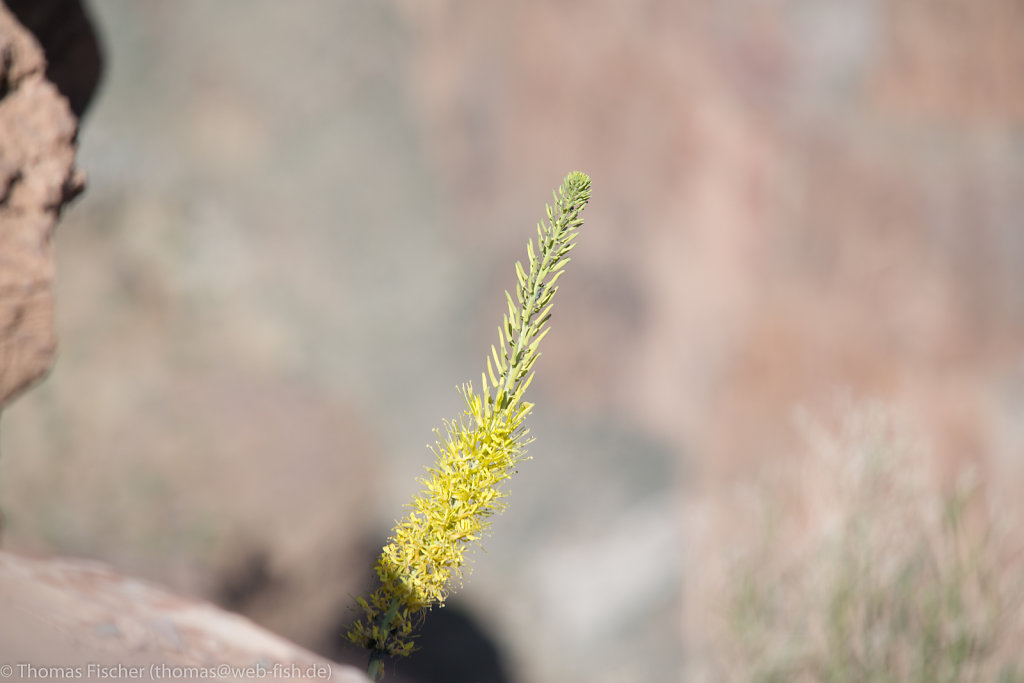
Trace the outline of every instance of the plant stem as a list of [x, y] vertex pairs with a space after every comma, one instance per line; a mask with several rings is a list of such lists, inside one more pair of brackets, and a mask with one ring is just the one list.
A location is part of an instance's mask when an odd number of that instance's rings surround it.
[[383, 655], [375, 650], [371, 656], [367, 671], [368, 677], [373, 681], [380, 680], [383, 676]]
[[[383, 662], [385, 654], [382, 643], [377, 643], [377, 647], [372, 650], [367, 670], [368, 677], [374, 681], [379, 680], [383, 678]], [[401, 604], [399, 600], [393, 599], [387, 611], [382, 617], [380, 627], [383, 633], [387, 634], [390, 630], [390, 625], [396, 615]]]

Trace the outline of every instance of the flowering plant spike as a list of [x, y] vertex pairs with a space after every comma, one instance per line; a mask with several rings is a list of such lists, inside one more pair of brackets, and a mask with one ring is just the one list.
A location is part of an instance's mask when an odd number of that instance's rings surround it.
[[547, 219], [537, 225], [537, 239], [527, 243], [528, 264], [515, 263], [517, 281], [513, 295], [506, 291], [508, 310], [481, 377], [479, 394], [469, 382], [460, 388], [466, 406], [460, 417], [444, 423], [444, 432], [435, 430], [439, 441], [431, 448], [437, 459], [420, 481], [424, 488], [414, 498], [405, 517], [398, 521], [374, 568], [381, 584], [368, 598], [357, 598], [363, 614], [348, 631], [349, 640], [371, 652], [369, 672], [373, 679], [380, 677], [383, 656], [408, 655], [413, 649], [414, 632], [429, 607], [442, 604], [466, 571], [464, 554], [469, 544], [478, 543], [489, 526], [489, 518], [504, 507], [501, 483], [512, 475], [531, 440], [523, 422], [533, 406], [522, 398], [531, 381], [541, 339], [547, 334], [553, 296], [583, 221], [580, 214], [590, 197], [590, 178], [582, 172], [570, 173], [554, 196], [554, 207], [547, 206]]

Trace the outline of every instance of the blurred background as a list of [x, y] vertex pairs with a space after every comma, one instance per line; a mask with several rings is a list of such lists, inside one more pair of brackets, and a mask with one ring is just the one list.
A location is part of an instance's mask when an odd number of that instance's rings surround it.
[[844, 427], [862, 402], [877, 403], [913, 444], [913, 471], [940, 499], [971, 471], [985, 520], [1020, 521], [1011, 493], [1024, 482], [1024, 11], [1014, 0], [622, 2], [235, 2], [90, 0], [107, 63], [101, 90], [81, 125], [79, 165], [89, 173], [89, 189], [62, 221], [57, 239], [59, 360], [49, 380], [5, 411], [0, 472], [5, 549], [92, 557], [235, 609], [305, 646], [343, 661], [363, 661], [340, 643], [353, 595], [369, 589], [373, 558], [431, 456], [432, 430], [462, 409], [455, 386], [478, 378], [504, 308], [504, 294], [552, 190], [571, 169], [591, 174], [594, 200], [561, 288], [532, 389], [534, 443], [466, 587], [429, 623], [422, 653], [399, 670], [407, 680], [645, 681], [724, 680], [703, 640], [717, 613], [698, 604], [744, 539], [764, 538], [733, 502], [772, 483], [798, 512], [781, 553], [834, 511], [821, 483], [834, 469], [799, 470], [817, 449], [800, 415], [819, 415], [859, 449], [862, 432]]

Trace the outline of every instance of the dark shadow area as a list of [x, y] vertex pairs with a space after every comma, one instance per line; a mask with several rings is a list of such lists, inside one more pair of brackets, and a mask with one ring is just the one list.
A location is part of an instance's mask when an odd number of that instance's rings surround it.
[[5, 0], [5, 4], [24, 26], [33, 33], [43, 49], [47, 62], [46, 76], [68, 100], [70, 106], [75, 115], [80, 118], [91, 102], [101, 78], [103, 67], [103, 54], [93, 23], [84, 4], [78, 0]]
[[[428, 614], [416, 640], [417, 651], [407, 658], [388, 659], [385, 666], [386, 680], [407, 683], [512, 683], [498, 643], [482, 626], [470, 611], [456, 601], [451, 601], [443, 608], [435, 608]], [[351, 646], [344, 636], [355, 614], [352, 610], [346, 608], [336, 626], [328, 634], [334, 645], [318, 653], [333, 660], [362, 668], [367, 664], [369, 653]]]
[[254, 551], [222, 578], [215, 600], [219, 604], [233, 611], [244, 613], [254, 600], [272, 594], [278, 586], [278, 582], [271, 573], [267, 554], [263, 551]]
[[[513, 683], [500, 644], [465, 605], [455, 599], [449, 601], [444, 608], [435, 608], [429, 611], [415, 641], [417, 649], [410, 657], [388, 659], [385, 666], [386, 680], [404, 683]], [[325, 644], [318, 653], [333, 660], [362, 668], [368, 663], [369, 653], [351, 645], [344, 636], [357, 615], [354, 601], [342, 609], [335, 624], [326, 635]], [[367, 571], [363, 594], [369, 594], [378, 584], [373, 568], [381, 543], [368, 548]]]
[[394, 672], [405, 679], [422, 683], [512, 683], [497, 644], [470, 611], [456, 601], [451, 601], [443, 608], [432, 610], [428, 615], [417, 640], [418, 650], [410, 657], [392, 662]]

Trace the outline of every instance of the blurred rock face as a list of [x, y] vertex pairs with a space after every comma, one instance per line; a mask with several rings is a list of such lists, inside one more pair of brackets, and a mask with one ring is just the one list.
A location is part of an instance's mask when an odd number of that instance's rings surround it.
[[574, 294], [586, 300], [573, 327], [585, 331], [586, 343], [554, 337], [546, 371], [564, 371], [561, 386], [582, 402], [612, 404], [693, 449], [702, 468], [728, 477], [792, 444], [789, 412], [798, 403], [818, 404], [844, 389], [912, 405], [944, 458], [973, 458], [1003, 445], [979, 410], [991, 400], [1003, 401], [1002, 377], [1020, 380], [1024, 327], [1024, 238], [1018, 217], [1024, 212], [1024, 162], [1018, 152], [1024, 88], [1009, 75], [1020, 72], [1024, 50], [1011, 36], [1024, 25], [1015, 3], [946, 2], [938, 12], [930, 3], [740, 2], [722, 4], [651, 2], [625, 8], [615, 3], [409, 6], [420, 55], [412, 68], [437, 161], [466, 205], [467, 227], [523, 203], [522, 178], [547, 179], [569, 163], [593, 174], [595, 203], [582, 262], [609, 273], [615, 284]]
[[[298, 680], [334, 679], [356, 683], [368, 680], [357, 670], [339, 667], [210, 604], [182, 598], [98, 564], [71, 560], [35, 560], [0, 552], [0, 601], [6, 606], [0, 615], [0, 659], [9, 662], [3, 676], [22, 680], [59, 675], [93, 679], [122, 676], [171, 678], [216, 675], [227, 680], [250, 680], [256, 667], [262, 667], [261, 674]], [[54, 263], [51, 237], [62, 207], [83, 189], [84, 177], [74, 169], [77, 118], [44, 70], [47, 62], [33, 36], [0, 3], [0, 323], [0, 407], [45, 374], [53, 361], [54, 337], [52, 314]], [[30, 8], [43, 35], [81, 36], [80, 32], [61, 24], [62, 18], [80, 27], [80, 14], [60, 12], [78, 3], [38, 2]], [[75, 94], [79, 114], [91, 96], [98, 73], [98, 61], [79, 78], [65, 68], [62, 90]], [[89, 31], [86, 41], [95, 47], [95, 39]]]
[[52, 235], [61, 207], [82, 189], [85, 177], [74, 169], [76, 119], [53, 84], [46, 79], [44, 55], [32, 36], [17, 23], [5, 7], [0, 5], [0, 142], [0, 300], [0, 406], [27, 388], [51, 367], [55, 346], [53, 323], [53, 284], [54, 270]]

